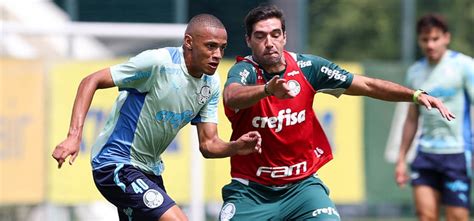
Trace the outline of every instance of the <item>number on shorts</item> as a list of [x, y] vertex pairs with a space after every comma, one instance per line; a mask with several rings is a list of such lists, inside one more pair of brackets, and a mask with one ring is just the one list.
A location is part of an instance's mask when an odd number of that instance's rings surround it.
[[138, 194], [138, 193], [142, 193], [148, 189], [149, 189], [149, 186], [141, 179], [137, 179], [131, 184], [134, 191], [134, 192]]

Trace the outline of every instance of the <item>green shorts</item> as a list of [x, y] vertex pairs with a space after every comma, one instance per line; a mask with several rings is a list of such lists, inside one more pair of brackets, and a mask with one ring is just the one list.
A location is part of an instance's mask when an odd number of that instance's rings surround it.
[[329, 199], [329, 191], [319, 178], [312, 176], [301, 181], [284, 186], [279, 187], [262, 185], [251, 181], [238, 181], [233, 179], [231, 183], [223, 187], [222, 192], [224, 203], [221, 209], [219, 217], [220, 221], [226, 221], [230, 220], [237, 221], [248, 221], [273, 220], [271, 221], [296, 220], [335, 221], [340, 221], [340, 217], [333, 202]]

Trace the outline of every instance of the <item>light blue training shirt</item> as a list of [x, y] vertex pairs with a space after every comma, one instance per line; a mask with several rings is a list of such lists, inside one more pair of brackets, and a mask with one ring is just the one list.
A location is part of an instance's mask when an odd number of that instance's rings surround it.
[[119, 89], [119, 94], [104, 127], [92, 148], [91, 161], [93, 169], [117, 163], [134, 165], [146, 173], [152, 173], [156, 175], [162, 174], [164, 168], [161, 155], [172, 141], [180, 129], [190, 122], [194, 124], [204, 122], [217, 123], [217, 108], [220, 91], [220, 81], [217, 73], [210, 75], [203, 74], [201, 78], [195, 78], [188, 73], [184, 60], [182, 47], [169, 47], [153, 50], [147, 50], [132, 58], [127, 62], [113, 66], [110, 69], [114, 83]]
[[441, 117], [438, 111], [434, 109], [428, 110], [425, 108], [420, 108], [420, 116], [422, 124], [421, 128], [422, 130], [419, 142], [419, 150], [427, 153], [444, 154], [462, 153], [466, 151], [472, 151], [473, 147], [472, 121], [470, 118], [470, 107], [474, 102], [474, 62], [471, 57], [455, 51], [447, 50], [442, 57], [439, 63], [434, 65], [429, 64], [426, 58], [419, 60], [408, 69], [407, 78], [407, 85], [412, 88], [425, 90], [432, 96], [436, 97], [442, 101], [451, 112], [455, 114], [456, 119], [449, 121]]

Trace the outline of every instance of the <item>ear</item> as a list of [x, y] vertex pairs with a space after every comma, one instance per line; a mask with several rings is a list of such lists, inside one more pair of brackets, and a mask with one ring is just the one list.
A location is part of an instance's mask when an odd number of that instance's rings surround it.
[[188, 34], [185, 34], [184, 41], [184, 47], [189, 50], [192, 50], [192, 46], [193, 42], [192, 36]]
[[446, 40], [446, 44], [450, 44], [451, 39], [451, 35], [450, 32], [446, 32], [445, 34]]
[[283, 34], [283, 46], [287, 45], [286, 44], [287, 36], [286, 30]]
[[245, 37], [246, 43], [249, 48], [251, 48], [250, 43], [250, 37], [247, 35], [245, 35]]

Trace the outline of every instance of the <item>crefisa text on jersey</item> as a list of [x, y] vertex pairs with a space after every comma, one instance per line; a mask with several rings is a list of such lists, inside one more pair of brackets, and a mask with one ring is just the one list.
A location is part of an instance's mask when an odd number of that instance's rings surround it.
[[[252, 119], [252, 126], [256, 128], [264, 128], [268, 126], [268, 128], [276, 128], [274, 132], [279, 132], [283, 129], [283, 125], [288, 126], [297, 124], [305, 121], [305, 111], [307, 110], [303, 110], [299, 112], [294, 112], [289, 108], [285, 109], [278, 112], [278, 116], [266, 117], [261, 116], [257, 116]], [[285, 124], [283, 123], [285, 120]]]

